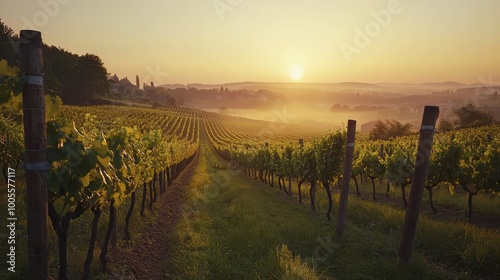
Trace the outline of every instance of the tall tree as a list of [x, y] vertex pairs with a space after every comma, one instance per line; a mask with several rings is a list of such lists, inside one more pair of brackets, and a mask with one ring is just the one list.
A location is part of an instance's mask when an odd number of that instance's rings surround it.
[[44, 67], [45, 89], [48, 94], [55, 95], [59, 95], [62, 99], [64, 103], [72, 103], [72, 95], [77, 88], [77, 84], [76, 80], [78, 75], [76, 67], [78, 56], [58, 47], [44, 45], [42, 48], [44, 55]]
[[78, 57], [76, 68], [79, 75], [77, 80], [78, 90], [75, 91], [76, 94], [80, 94], [80, 97], [84, 99], [87, 98], [93, 98], [101, 94], [109, 92], [109, 83], [107, 79], [107, 71], [103, 64], [101, 60], [98, 56], [91, 54], [85, 54], [85, 55]]
[[14, 66], [18, 66], [16, 55], [16, 47], [15, 43], [17, 40], [17, 35], [15, 35], [12, 29], [3, 23], [0, 18], [0, 60], [5, 59], [9, 65]]

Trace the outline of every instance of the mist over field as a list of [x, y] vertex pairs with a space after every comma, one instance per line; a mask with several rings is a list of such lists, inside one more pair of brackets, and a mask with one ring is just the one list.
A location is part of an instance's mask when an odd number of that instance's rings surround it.
[[360, 125], [358, 131], [368, 132], [368, 128], [360, 126], [377, 120], [392, 119], [410, 123], [414, 128], [418, 127], [424, 105], [435, 105], [440, 106], [442, 118], [453, 118], [453, 110], [470, 103], [492, 112], [496, 120], [500, 120], [500, 103], [494, 94], [500, 89], [500, 85], [468, 85], [450, 82], [445, 83], [413, 84], [375, 84], [353, 83], [328, 84], [276, 83], [247, 83], [208, 85], [197, 84], [184, 86], [188, 89], [179, 88], [179, 85], [168, 85], [164, 86], [173, 97], [182, 100], [183, 105], [223, 114], [273, 122], [289, 122], [311, 126], [326, 130], [345, 125], [348, 119], [356, 119]]

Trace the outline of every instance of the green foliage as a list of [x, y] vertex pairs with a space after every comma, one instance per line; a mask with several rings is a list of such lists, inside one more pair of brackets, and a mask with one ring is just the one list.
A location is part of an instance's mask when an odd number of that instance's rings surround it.
[[74, 95], [79, 93], [88, 98], [91, 98], [107, 92], [109, 91], [109, 84], [107, 80], [107, 71], [103, 64], [101, 60], [98, 56], [90, 54], [86, 54], [82, 56], [79, 56], [77, 62], [76, 66], [77, 74], [77, 83], [78, 91], [72, 94]]
[[94, 114], [86, 113], [83, 120], [83, 125], [78, 129], [75, 123], [65, 118], [59, 118], [49, 121], [47, 130], [48, 138], [48, 160], [52, 167], [49, 173], [49, 189], [52, 200], [61, 199], [70, 207], [78, 205], [101, 207], [113, 202], [117, 208], [136, 188], [153, 179], [154, 174], [169, 166], [177, 163], [194, 153], [196, 148], [195, 144], [185, 144], [180, 141], [168, 143], [164, 141], [163, 133], [156, 128], [144, 133], [135, 128], [126, 126], [120, 121], [115, 121], [104, 130], [102, 124]]
[[45, 95], [45, 117], [46, 121], [50, 121], [54, 119], [58, 116], [62, 109], [62, 101], [60, 97], [58, 96], [52, 97], [48, 95]]
[[[0, 144], [1, 166], [6, 166], [14, 164], [21, 164], [24, 154], [24, 130], [22, 124], [22, 95], [21, 95], [24, 79], [20, 78], [20, 73], [19, 68], [9, 66], [6, 60], [0, 60], [0, 103], [2, 110], [0, 117], [0, 130], [2, 133], [0, 136]], [[62, 100], [58, 97], [52, 98], [46, 94], [45, 98], [46, 120], [50, 120], [56, 117], [60, 111], [62, 104]]]
[[11, 119], [3, 116], [0, 113], [0, 167], [9, 166], [14, 166], [20, 164], [23, 160], [24, 152], [24, 132], [22, 126]]
[[430, 158], [428, 175], [426, 183], [427, 186], [434, 187], [441, 183], [448, 183], [453, 185], [457, 183], [456, 181], [459, 173], [460, 151], [460, 146], [458, 145], [448, 137], [437, 137], [433, 145], [433, 149]]
[[476, 183], [477, 189], [482, 190], [493, 192], [497, 192], [500, 191], [500, 168], [497, 167], [500, 166], [500, 145], [498, 139], [488, 144], [484, 144], [484, 152], [480, 153], [478, 158], [476, 158], [475, 169], [477, 173], [476, 179], [477, 179]]
[[346, 136], [345, 132], [337, 131], [321, 138], [317, 143], [315, 147], [316, 151], [316, 161], [317, 163], [316, 168], [318, 175], [319, 181], [330, 181], [341, 176], [342, 172], [343, 159], [345, 152], [345, 148]]
[[53, 94], [61, 96], [65, 104], [70, 104], [71, 94], [73, 95], [78, 86], [77, 81], [77, 74], [76, 65], [78, 58], [78, 56], [67, 51], [56, 47], [43, 45], [42, 48], [43, 54], [44, 74], [45, 90]]
[[342, 176], [342, 165], [345, 148], [345, 132], [338, 131], [327, 135], [302, 147], [285, 143], [281, 145], [278, 143], [269, 147], [265, 146], [257, 146], [250, 149], [245, 148], [245, 144], [235, 145], [231, 147], [215, 144], [221, 154], [228, 155], [229, 159], [237, 162], [247, 167], [258, 170], [272, 172], [281, 177], [291, 178], [296, 178], [309, 181], [319, 180], [331, 181]]
[[17, 35], [14, 34], [13, 30], [0, 20], [0, 60], [5, 59], [10, 65], [14, 65], [16, 62], [16, 46], [17, 48], [16, 41], [18, 40]]
[[293, 157], [294, 169], [298, 178], [307, 181], [314, 181], [318, 180], [317, 166], [315, 147], [314, 143], [309, 143], [300, 148], [293, 151]]
[[13, 96], [15, 96], [22, 92], [22, 87], [24, 84], [24, 80], [20, 76], [20, 72], [19, 68], [9, 66], [6, 60], [2, 59], [0, 62], [0, 105], [6, 102]]
[[84, 102], [89, 99], [95, 98], [109, 91], [109, 84], [107, 78], [107, 71], [99, 57], [91, 54], [87, 54], [79, 56], [58, 48], [43, 46], [44, 56], [44, 66], [46, 90], [53, 94], [60, 96], [65, 104], [79, 104]]
[[413, 174], [416, 147], [396, 146], [391, 154], [386, 156], [385, 163], [386, 169], [385, 171], [387, 180], [394, 186], [403, 186], [410, 184]]
[[293, 168], [292, 155], [293, 149], [291, 145], [285, 145], [282, 151], [281, 157], [281, 161], [280, 161], [282, 165], [281, 167], [282, 169], [282, 173], [286, 176], [290, 178], [293, 176], [293, 172], [294, 172]]
[[363, 174], [369, 178], [380, 178], [385, 175], [385, 171], [384, 158], [380, 154], [379, 150], [380, 146], [380, 142], [372, 142], [368, 143], [365, 143], [359, 147], [360, 153], [356, 163], [362, 171]]

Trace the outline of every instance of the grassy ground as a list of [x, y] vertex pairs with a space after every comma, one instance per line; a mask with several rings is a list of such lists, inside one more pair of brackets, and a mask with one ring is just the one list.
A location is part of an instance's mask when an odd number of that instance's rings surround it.
[[202, 143], [200, 162], [195, 171], [184, 208], [186, 212], [175, 233], [177, 238], [173, 263], [169, 276], [175, 279], [380, 279], [465, 279], [498, 276], [498, 250], [488, 251], [481, 242], [491, 238], [498, 239], [499, 235], [493, 232], [457, 224], [437, 222], [425, 218], [421, 220], [412, 262], [402, 269], [395, 264], [404, 211], [355, 198], [350, 200], [347, 233], [342, 240], [333, 236], [334, 222], [327, 222], [324, 215], [326, 205], [320, 189], [318, 212], [313, 212], [281, 194], [277, 189], [267, 187], [225, 165], [206, 145]]
[[[458, 210], [462, 212], [462, 215], [465, 219], [467, 208], [467, 195], [463, 189], [459, 186], [455, 187], [451, 187], [447, 184], [443, 183], [433, 189], [433, 201], [438, 213], [446, 208]], [[473, 213], [492, 215], [500, 217], [500, 195], [493, 195], [486, 192], [478, 192], [478, 194], [473, 197]], [[403, 207], [401, 188], [390, 187], [389, 197], [399, 199], [395, 200], [398, 206]], [[381, 184], [377, 179], [376, 184], [377, 197], [381, 197], [385, 195], [386, 187], [386, 182], [383, 180]], [[372, 187], [371, 182], [360, 183], [360, 193], [371, 195], [372, 191]], [[430, 212], [429, 193], [425, 189], [423, 198], [422, 209], [425, 212]], [[410, 188], [410, 184], [406, 188], [406, 196], [408, 200]], [[351, 179], [351, 189], [353, 193], [355, 189], [353, 181]], [[372, 199], [368, 195], [367, 198]]]
[[196, 168], [188, 193], [188, 199], [184, 204], [185, 214], [175, 233], [178, 239], [174, 261], [173, 269], [168, 274], [176, 279], [261, 279], [280, 278], [286, 272], [307, 275], [312, 279], [320, 278], [318, 274], [297, 257], [293, 257], [289, 250], [298, 250], [305, 251], [316, 246], [316, 230], [304, 232], [304, 227], [318, 230], [324, 222], [313, 214], [288, 201], [277, 198], [273, 190], [260, 186], [256, 182], [234, 170], [226, 168], [224, 163], [218, 159], [205, 143], [201, 143], [200, 163]]

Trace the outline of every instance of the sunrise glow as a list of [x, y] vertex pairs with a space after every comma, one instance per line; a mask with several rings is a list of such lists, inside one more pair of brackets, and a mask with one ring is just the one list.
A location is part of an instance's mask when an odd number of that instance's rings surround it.
[[290, 69], [290, 78], [295, 81], [299, 80], [302, 76], [303, 74], [303, 70], [301, 66], [297, 64], [294, 64]]
[[[478, 77], [492, 76], [492, 81], [498, 81], [500, 56], [494, 54], [500, 46], [500, 37], [495, 35], [500, 22], [497, 12], [500, 8], [500, 2], [489, 0], [478, 5], [474, 2], [445, 0], [437, 2], [417, 1], [362, 0], [355, 3], [339, 1], [318, 1], [313, 4], [295, 0], [289, 2], [277, 1], [207, 1], [194, 4], [186, 1], [156, 1], [151, 5], [136, 1], [123, 1], [118, 10], [115, 4], [96, 0], [78, 1], [30, 1], [26, 2], [4, 1], [0, 2], [1, 19], [18, 33], [22, 29], [36, 29], [42, 31], [44, 42], [80, 54], [91, 53], [99, 56], [110, 73], [131, 79], [138, 75], [146, 81], [153, 80], [158, 84], [187, 83], [218, 83], [248, 81], [270, 82], [285, 79], [304, 83], [353, 81], [375, 83], [391, 82], [398, 83], [416, 83], [454, 81], [464, 83], [481, 83]], [[81, 21], [73, 19], [86, 15]], [[45, 2], [56, 3], [49, 7]]]

